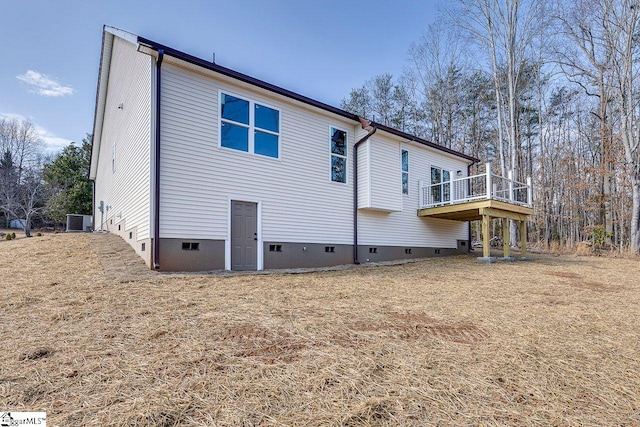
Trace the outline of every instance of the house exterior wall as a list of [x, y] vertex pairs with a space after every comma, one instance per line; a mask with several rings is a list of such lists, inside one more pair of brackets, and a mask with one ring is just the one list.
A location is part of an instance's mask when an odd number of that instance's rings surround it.
[[[108, 85], [101, 134], [101, 142], [96, 172], [95, 190], [94, 222], [96, 230], [107, 230], [121, 235], [149, 265], [151, 261], [150, 232], [151, 191], [150, 185], [151, 111], [151, 76], [152, 62], [150, 57], [137, 52], [137, 46], [119, 37], [113, 37], [112, 48], [108, 54], [110, 61]], [[100, 201], [106, 207], [102, 215], [99, 209]], [[115, 152], [115, 165], [111, 165]]]
[[[357, 205], [358, 209], [366, 208], [371, 206], [371, 193], [370, 189], [371, 185], [370, 178], [370, 157], [368, 140], [366, 141], [357, 148], [358, 159], [357, 157], [358, 180], [357, 184], [358, 188], [358, 196]], [[365, 135], [363, 134], [357, 136], [358, 140]]]
[[[282, 241], [286, 242], [352, 244], [352, 150], [355, 128], [353, 123], [292, 104], [267, 92], [249, 88], [172, 65], [167, 58], [162, 68], [162, 137], [160, 197], [160, 238], [194, 238], [220, 240], [229, 240], [229, 212], [231, 199], [261, 203], [261, 242]], [[270, 106], [280, 110], [280, 158], [276, 159], [219, 147], [219, 97], [221, 91]], [[330, 175], [330, 130], [332, 126], [347, 130], [348, 140], [347, 184], [332, 182]]]
[[[372, 246], [381, 245], [410, 248], [422, 247], [435, 248], [458, 248], [457, 240], [468, 240], [468, 224], [464, 222], [417, 217], [417, 211], [419, 204], [419, 181], [430, 182], [431, 165], [451, 171], [451, 177], [456, 177], [456, 173], [459, 169], [463, 175], [467, 176], [467, 163], [463, 160], [416, 143], [405, 143], [399, 144], [391, 138], [380, 136], [371, 143], [385, 144], [395, 149], [395, 154], [384, 152], [391, 158], [401, 159], [401, 150], [407, 150], [409, 154], [409, 195], [403, 195], [401, 185], [401, 167], [398, 161], [396, 172], [387, 177], [389, 182], [393, 182], [396, 194], [400, 196], [402, 204], [401, 210], [397, 212], [380, 212], [369, 210], [359, 210], [359, 244]], [[369, 255], [364, 253], [365, 260]]]
[[[368, 209], [386, 212], [402, 211], [401, 177], [401, 161], [399, 153], [400, 141], [382, 137], [376, 133], [358, 148], [358, 173], [359, 209]], [[360, 195], [360, 191], [365, 194]]]
[[[231, 268], [231, 202], [235, 200], [256, 203], [258, 216], [257, 236], [258, 268], [315, 267], [353, 262], [353, 224], [353, 144], [368, 133], [358, 122], [326, 110], [183, 61], [166, 54], [161, 68], [160, 143], [160, 206], [159, 261], [161, 270], [198, 271]], [[106, 94], [100, 96], [104, 103], [104, 118], [96, 118], [101, 140], [95, 170], [95, 228], [117, 233], [129, 243], [148, 265], [152, 265], [153, 144], [155, 120], [155, 58], [130, 40], [114, 36], [105, 45], [103, 56], [110, 61]], [[444, 255], [467, 252], [468, 227], [466, 223], [418, 217], [419, 180], [429, 183], [432, 165], [449, 170], [454, 178], [458, 169], [466, 176], [468, 161], [417, 142], [409, 142], [390, 132], [378, 131], [358, 148], [358, 259], [362, 262]], [[279, 157], [273, 158], [220, 147], [220, 100], [223, 93], [258, 103], [279, 111]], [[332, 182], [331, 177], [331, 128], [347, 131], [347, 183]], [[409, 195], [402, 195], [402, 149], [409, 151]], [[101, 216], [100, 201], [108, 208]], [[115, 170], [111, 163], [115, 152]]]
[[[348, 258], [344, 245], [353, 245], [353, 144], [364, 134], [359, 125], [294, 102], [269, 92], [227, 79], [205, 70], [198, 72], [181, 67], [178, 61], [166, 57], [162, 70], [162, 130], [160, 228], [160, 240], [201, 239], [214, 241], [218, 251], [211, 259], [218, 266], [221, 261], [220, 244], [230, 240], [229, 213], [231, 199], [260, 203], [259, 242], [265, 268], [280, 268], [289, 261], [300, 260], [306, 267], [313, 258], [318, 265]], [[359, 191], [358, 204], [359, 240], [361, 245], [376, 245], [389, 249], [385, 252], [394, 257], [406, 248], [415, 248], [412, 253], [427, 254], [420, 248], [460, 250], [458, 240], [468, 240], [468, 227], [466, 223], [417, 217], [419, 179], [429, 180], [431, 164], [453, 171], [467, 170], [465, 161], [416, 143], [406, 144], [396, 137], [379, 132], [359, 147], [358, 158]], [[219, 97], [222, 92], [267, 105], [280, 110], [280, 157], [276, 159], [219, 147]], [[333, 125], [348, 132], [347, 184], [332, 182], [330, 178], [330, 129]], [[410, 174], [410, 195], [402, 195], [400, 148], [409, 150]], [[284, 253], [269, 253], [269, 242], [284, 245]], [[326, 255], [324, 245], [335, 245], [340, 255]], [[311, 252], [318, 253], [318, 257], [310, 257]], [[170, 253], [176, 253], [177, 242]], [[370, 258], [366, 253], [359, 258]]]

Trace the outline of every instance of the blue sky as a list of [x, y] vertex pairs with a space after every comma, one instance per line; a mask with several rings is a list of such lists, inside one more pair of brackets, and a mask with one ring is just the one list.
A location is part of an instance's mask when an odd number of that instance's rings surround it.
[[202, 58], [210, 60], [214, 51], [219, 64], [335, 106], [355, 87], [374, 76], [386, 72], [399, 75], [407, 64], [409, 44], [417, 40], [435, 18], [438, 0], [353, 0], [262, 0], [184, 0], [104, 1], [82, 0], [8, 0], [2, 2], [2, 23], [0, 27], [0, 115], [7, 117], [19, 116], [30, 119], [37, 127], [51, 153], [73, 141], [79, 142], [92, 129], [103, 24], [122, 29]]

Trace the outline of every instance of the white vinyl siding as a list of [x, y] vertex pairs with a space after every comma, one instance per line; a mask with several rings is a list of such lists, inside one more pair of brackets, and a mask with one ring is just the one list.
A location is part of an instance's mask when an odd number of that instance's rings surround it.
[[114, 37], [110, 59], [109, 83], [107, 89], [103, 123], [101, 129], [101, 142], [96, 173], [96, 186], [95, 193], [96, 207], [94, 212], [95, 228], [100, 229], [101, 214], [98, 208], [100, 201], [111, 208], [104, 211], [102, 228], [107, 229], [111, 222], [124, 224], [121, 233], [135, 228], [137, 241], [150, 238], [150, 159], [151, 137], [151, 57], [138, 53], [135, 45], [118, 37]]
[[[358, 222], [359, 226], [359, 245], [380, 245], [449, 248], [455, 248], [458, 240], [468, 240], [468, 224], [464, 222], [417, 217], [417, 212], [419, 201], [419, 180], [429, 182], [432, 163], [453, 171], [461, 170], [466, 176], [467, 164], [463, 159], [457, 160], [453, 157], [416, 143], [402, 145], [403, 149], [409, 151], [410, 166], [409, 195], [402, 196], [403, 206], [402, 212], [395, 212], [387, 213], [368, 210], [359, 210]], [[399, 181], [400, 167], [394, 181]], [[396, 193], [401, 193], [397, 188]], [[379, 142], [385, 141], [379, 138]], [[397, 144], [392, 145], [397, 148]]]
[[[337, 122], [334, 117], [258, 90], [247, 90], [246, 85], [235, 85], [173, 65], [168, 57], [163, 65], [162, 108], [162, 124], [160, 238], [228, 239], [227, 219], [230, 199], [237, 200], [260, 201], [262, 210], [261, 241], [275, 241], [348, 244], [352, 243], [352, 189], [346, 185], [336, 185], [328, 180], [327, 159], [327, 130], [332, 126], [347, 130], [348, 159], [353, 145], [355, 123]], [[219, 92], [230, 93], [263, 105], [272, 106], [280, 110], [280, 159], [275, 159], [247, 154], [218, 147]], [[351, 168], [347, 168], [347, 181], [351, 182]]]
[[[215, 73], [199, 73], [176, 66], [168, 56], [163, 65], [162, 111], [161, 194], [160, 237], [168, 238], [228, 240], [229, 199], [259, 202], [261, 206], [261, 241], [348, 244], [353, 244], [353, 195], [352, 148], [355, 141], [366, 133], [359, 125], [315, 109], [245, 84], [232, 84]], [[367, 209], [358, 209], [360, 244], [454, 248], [458, 239], [468, 239], [466, 223], [417, 217], [419, 179], [429, 180], [431, 163], [453, 170], [467, 170], [465, 161], [416, 143], [403, 144], [401, 139], [379, 131], [359, 147], [358, 158], [359, 191], [358, 204], [386, 208], [383, 212]], [[280, 158], [276, 160], [219, 147], [219, 92], [230, 93], [278, 108], [280, 112]], [[338, 185], [329, 179], [328, 136], [331, 126], [347, 130], [348, 141], [347, 185]], [[403, 195], [401, 189], [401, 149], [409, 150], [410, 163], [410, 195]]]
[[357, 202], [358, 209], [361, 209], [370, 206], [370, 194], [369, 187], [370, 185], [369, 180], [370, 172], [369, 149], [369, 145], [364, 142], [358, 148], [357, 166], [358, 178], [358, 198]]
[[[358, 208], [392, 212], [402, 210], [401, 175], [401, 163], [398, 154], [400, 145], [399, 141], [383, 138], [376, 134], [359, 146], [358, 159], [359, 167], [358, 172], [359, 192], [364, 191], [367, 195], [359, 200]], [[367, 167], [360, 168], [361, 160], [366, 161]], [[360, 201], [367, 201], [361, 205]]]

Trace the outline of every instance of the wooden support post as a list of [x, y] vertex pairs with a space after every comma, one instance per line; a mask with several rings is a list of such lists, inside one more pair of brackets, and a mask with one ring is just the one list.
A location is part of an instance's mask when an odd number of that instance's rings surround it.
[[521, 256], [522, 258], [526, 258], [527, 252], [527, 231], [526, 222], [526, 220], [519, 221], [520, 232], [521, 248]]
[[503, 256], [505, 259], [510, 257], [510, 231], [509, 222], [507, 218], [502, 218], [503, 245]]
[[482, 215], [482, 223], [483, 245], [483, 257], [487, 258], [490, 257], [490, 242], [489, 227], [490, 217], [487, 215]]

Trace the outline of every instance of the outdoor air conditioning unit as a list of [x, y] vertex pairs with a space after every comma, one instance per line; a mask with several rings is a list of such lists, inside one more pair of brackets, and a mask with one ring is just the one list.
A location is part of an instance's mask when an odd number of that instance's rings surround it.
[[80, 232], [91, 231], [92, 221], [92, 215], [71, 214], [67, 214], [67, 223], [66, 232]]

